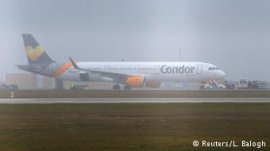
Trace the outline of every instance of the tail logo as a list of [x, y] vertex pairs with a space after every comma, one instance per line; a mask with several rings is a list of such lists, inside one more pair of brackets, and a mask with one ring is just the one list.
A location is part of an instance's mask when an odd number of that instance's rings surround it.
[[26, 49], [26, 51], [28, 58], [30, 58], [31, 61], [35, 61], [37, 60], [41, 57], [44, 52], [44, 48], [42, 48], [39, 44], [37, 47], [33, 48], [33, 47], [28, 45], [25, 49]]

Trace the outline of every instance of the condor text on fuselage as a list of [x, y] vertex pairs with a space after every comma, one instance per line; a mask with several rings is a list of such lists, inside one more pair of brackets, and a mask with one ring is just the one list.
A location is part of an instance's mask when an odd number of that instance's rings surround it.
[[166, 65], [162, 65], [161, 68], [161, 73], [166, 74], [193, 74], [195, 69], [195, 66], [191, 66], [191, 67], [183, 65], [181, 66], [171, 66], [173, 67]]

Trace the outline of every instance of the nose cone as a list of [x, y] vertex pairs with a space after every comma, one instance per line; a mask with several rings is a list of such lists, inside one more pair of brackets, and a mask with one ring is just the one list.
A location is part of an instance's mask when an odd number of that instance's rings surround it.
[[226, 75], [227, 74], [223, 71], [221, 69], [218, 73], [218, 77], [221, 79], [224, 79]]

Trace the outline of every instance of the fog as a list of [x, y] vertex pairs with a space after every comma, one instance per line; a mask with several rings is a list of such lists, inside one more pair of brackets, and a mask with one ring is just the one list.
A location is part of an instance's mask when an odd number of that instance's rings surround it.
[[0, 0], [0, 48], [1, 56], [0, 77], [4, 80], [5, 73], [16, 72], [24, 72], [17, 70], [15, 64], [27, 64], [27, 61], [23, 45], [21, 33], [32, 33], [35, 37], [53, 59], [62, 62], [67, 62], [70, 56], [79, 61], [199, 61], [208, 62], [216, 65], [227, 73], [227, 79], [233, 80], [237, 80], [241, 78], [253, 79], [270, 80], [269, 60], [270, 56], [270, 1], [265, 0], [156, 0], [50, 0]]

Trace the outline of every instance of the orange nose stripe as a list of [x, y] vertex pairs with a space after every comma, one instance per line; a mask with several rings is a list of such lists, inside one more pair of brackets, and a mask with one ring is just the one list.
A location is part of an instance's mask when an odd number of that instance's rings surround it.
[[71, 63], [67, 63], [65, 64], [55, 72], [53, 73], [53, 77], [58, 77], [67, 71], [72, 65]]

